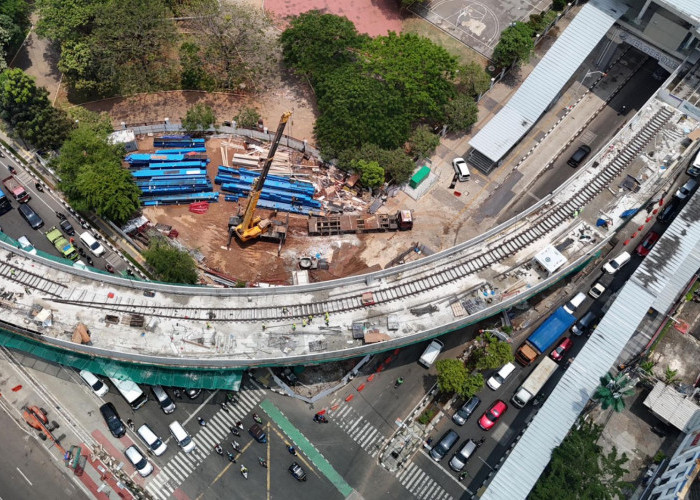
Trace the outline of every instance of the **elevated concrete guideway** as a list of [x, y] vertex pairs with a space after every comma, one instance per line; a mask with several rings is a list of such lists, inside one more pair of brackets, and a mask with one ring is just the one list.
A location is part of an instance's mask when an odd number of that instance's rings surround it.
[[[616, 215], [629, 208], [639, 208], [658, 196], [682, 164], [663, 170], [643, 152], [646, 144], [654, 144], [656, 159], [678, 151], [690, 122], [673, 108], [653, 99], [611, 142], [570, 180], [525, 212], [478, 237], [443, 252], [401, 266], [374, 273], [304, 286], [243, 289], [192, 287], [134, 281], [76, 269], [18, 251], [10, 244], [0, 241], [0, 284], [3, 288], [1, 328], [65, 350], [113, 360], [183, 368], [233, 368], [310, 363], [351, 357], [391, 349], [445, 333], [486, 318], [543, 290], [590, 260], [625, 222]], [[557, 246], [568, 262], [550, 278], [530, 264], [534, 256], [550, 244]], [[389, 336], [389, 341], [368, 345], [353, 337], [352, 325], [359, 322]], [[643, 180], [637, 193], [618, 189], [622, 172], [634, 160], [636, 175]], [[80, 321], [91, 330], [91, 346], [72, 342], [73, 331]], [[604, 233], [593, 227], [601, 212], [615, 215], [611, 230]], [[389, 315], [395, 316], [399, 330], [388, 330]]]

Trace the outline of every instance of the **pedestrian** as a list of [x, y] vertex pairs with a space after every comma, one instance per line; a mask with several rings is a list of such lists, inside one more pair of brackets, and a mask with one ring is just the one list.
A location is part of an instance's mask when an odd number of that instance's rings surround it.
[[134, 423], [132, 419], [128, 419], [127, 422], [127, 426], [132, 430], [134, 430]]

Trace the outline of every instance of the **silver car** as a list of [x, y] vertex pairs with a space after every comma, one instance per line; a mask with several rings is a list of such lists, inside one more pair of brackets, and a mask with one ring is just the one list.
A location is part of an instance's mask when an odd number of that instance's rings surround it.
[[450, 461], [449, 464], [452, 469], [458, 472], [462, 470], [471, 456], [478, 447], [477, 443], [470, 439], [468, 439], [462, 446], [458, 452], [456, 452]]
[[453, 422], [460, 426], [462, 426], [479, 405], [481, 401], [477, 396], [473, 396], [458, 409], [455, 413], [452, 418]]

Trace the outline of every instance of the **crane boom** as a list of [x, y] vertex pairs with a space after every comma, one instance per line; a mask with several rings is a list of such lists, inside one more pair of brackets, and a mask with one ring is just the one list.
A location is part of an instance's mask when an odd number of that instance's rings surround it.
[[272, 164], [273, 159], [277, 149], [287, 122], [291, 116], [291, 112], [287, 111], [282, 116], [272, 143], [269, 150], [268, 155], [263, 166], [261, 174], [255, 182], [250, 192], [249, 198], [242, 221], [235, 229], [235, 234], [241, 241], [245, 242], [258, 237], [269, 228], [270, 222], [255, 216], [255, 211], [266, 179]]

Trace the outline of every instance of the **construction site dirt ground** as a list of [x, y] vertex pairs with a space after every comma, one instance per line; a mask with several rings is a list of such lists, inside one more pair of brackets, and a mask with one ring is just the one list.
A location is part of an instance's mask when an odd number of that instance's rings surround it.
[[[205, 257], [203, 264], [232, 278], [250, 283], [291, 284], [292, 271], [299, 269], [299, 259], [304, 256], [319, 257], [329, 261], [331, 267], [327, 270], [310, 271], [310, 281], [322, 281], [384, 268], [401, 254], [409, 252], [404, 261], [421, 257], [410, 249], [422, 244], [435, 252], [453, 245], [451, 226], [463, 205], [453, 194], [435, 185], [417, 202], [400, 190], [395, 198], [388, 198], [380, 213], [394, 213], [400, 209], [413, 210], [415, 223], [411, 231], [320, 237], [308, 236], [308, 216], [290, 214], [288, 236], [279, 256], [277, 244], [259, 241], [243, 245], [234, 238], [228, 248], [228, 218], [245, 209], [247, 198], [235, 202], [225, 202], [222, 192], [218, 203], [212, 203], [205, 214], [196, 214], [189, 211], [188, 205], [174, 206], [145, 207], [143, 213], [154, 224], [164, 224], [178, 230], [178, 240], [188, 248], [200, 251]], [[223, 164], [221, 150], [222, 139], [207, 140], [207, 153], [209, 158], [208, 173], [211, 180], [215, 177], [219, 165]], [[151, 138], [144, 138], [139, 145], [141, 151], [153, 151]], [[261, 209], [256, 212], [263, 216], [269, 216], [271, 211]], [[325, 175], [322, 169], [319, 175]]]

